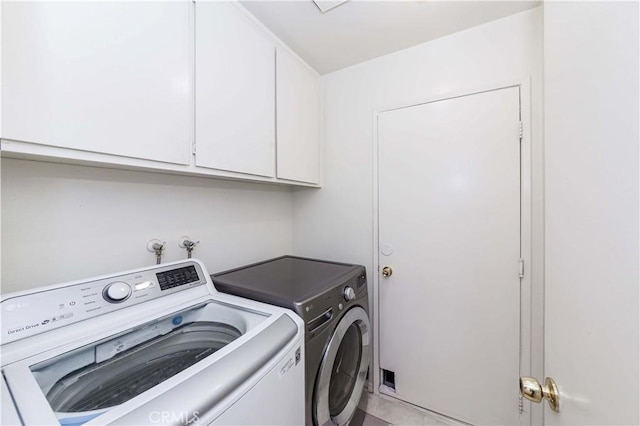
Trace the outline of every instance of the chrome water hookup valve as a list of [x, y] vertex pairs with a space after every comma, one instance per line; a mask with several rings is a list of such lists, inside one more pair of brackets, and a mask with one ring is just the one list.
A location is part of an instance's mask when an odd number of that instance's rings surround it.
[[186, 236], [184, 236], [180, 238], [179, 243], [178, 242], [179, 247], [186, 249], [187, 253], [187, 258], [191, 258], [192, 257], [192, 253], [196, 245], [197, 245], [201, 242], [199, 241], [195, 241], [197, 242], [192, 241], [190, 237]]
[[156, 264], [160, 264], [163, 252], [166, 246], [166, 242], [163, 242], [158, 239], [151, 239], [147, 244], [147, 250], [150, 252], [155, 253], [156, 257]]

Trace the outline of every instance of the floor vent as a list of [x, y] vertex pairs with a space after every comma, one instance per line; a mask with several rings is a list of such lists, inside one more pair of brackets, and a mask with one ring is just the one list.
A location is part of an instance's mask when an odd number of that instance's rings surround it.
[[387, 386], [395, 391], [395, 374], [393, 371], [382, 369], [382, 376], [383, 385]]

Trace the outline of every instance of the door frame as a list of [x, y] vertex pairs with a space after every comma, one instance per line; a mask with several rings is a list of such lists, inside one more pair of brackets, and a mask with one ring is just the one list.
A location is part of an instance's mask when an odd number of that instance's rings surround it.
[[[372, 173], [373, 199], [372, 209], [373, 213], [372, 294], [371, 312], [373, 328], [373, 355], [370, 365], [373, 381], [369, 380], [369, 391], [379, 396], [381, 382], [380, 359], [379, 307], [380, 299], [379, 292], [380, 278], [379, 245], [379, 146], [378, 119], [381, 114], [391, 111], [439, 101], [515, 87], [519, 89], [520, 97], [520, 119], [522, 123], [520, 182], [520, 216], [521, 258], [525, 259], [525, 274], [521, 280], [520, 299], [520, 375], [528, 375], [535, 376], [543, 371], [543, 348], [544, 325], [541, 320], [543, 311], [543, 238], [537, 238], [534, 246], [532, 234], [543, 235], [543, 223], [544, 211], [541, 199], [533, 203], [532, 178], [532, 125], [531, 78], [525, 80], [500, 82], [477, 87], [423, 97], [407, 102], [375, 108], [372, 115], [373, 175]], [[521, 399], [520, 423], [525, 426], [534, 423], [542, 423], [542, 409], [540, 405], [534, 406], [528, 401]], [[535, 251], [537, 262], [531, 261]], [[514, 378], [514, 390], [519, 384]], [[517, 265], [513, 265], [515, 275]], [[535, 182], [540, 186], [544, 182]]]

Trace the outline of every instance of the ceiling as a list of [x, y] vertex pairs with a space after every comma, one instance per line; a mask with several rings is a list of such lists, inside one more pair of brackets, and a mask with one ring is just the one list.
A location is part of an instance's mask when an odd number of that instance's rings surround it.
[[312, 0], [280, 1], [254, 0], [240, 2], [275, 34], [319, 73], [324, 74], [449, 34], [469, 28], [538, 6], [541, 1], [466, 1], [398, 0], [376, 1], [351, 0], [323, 13]]

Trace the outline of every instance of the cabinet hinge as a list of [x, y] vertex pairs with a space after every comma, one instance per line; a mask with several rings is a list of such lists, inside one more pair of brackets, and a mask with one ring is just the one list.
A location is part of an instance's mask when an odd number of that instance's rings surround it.
[[195, 155], [196, 153], [196, 142], [194, 141], [191, 146], [192, 150], [191, 151], [192, 155]]
[[519, 140], [522, 141], [523, 137], [523, 123], [521, 120], [519, 123]]
[[519, 275], [520, 278], [524, 278], [525, 266], [525, 264], [524, 259], [520, 258], [519, 261], [518, 271]]

